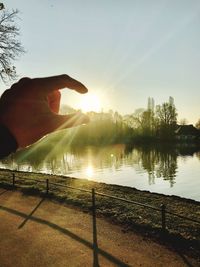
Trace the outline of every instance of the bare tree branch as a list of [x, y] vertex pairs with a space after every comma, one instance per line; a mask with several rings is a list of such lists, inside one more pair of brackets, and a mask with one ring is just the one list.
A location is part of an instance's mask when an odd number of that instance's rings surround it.
[[19, 28], [16, 26], [15, 21], [19, 12], [18, 10], [12, 10], [11, 12], [4, 10], [4, 6], [3, 3], [0, 3], [0, 12], [1, 10], [0, 17], [0, 77], [5, 83], [9, 80], [12, 80], [16, 78], [16, 69], [13, 63], [21, 54], [25, 52], [23, 47], [22, 47], [21, 43], [18, 39], [19, 33]]

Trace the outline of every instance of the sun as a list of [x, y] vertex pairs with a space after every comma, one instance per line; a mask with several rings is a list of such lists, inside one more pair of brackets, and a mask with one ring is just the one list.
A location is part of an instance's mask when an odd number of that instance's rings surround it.
[[82, 111], [85, 112], [93, 111], [98, 112], [101, 110], [101, 102], [99, 96], [98, 96], [95, 94], [91, 93], [87, 93], [87, 94], [81, 96], [81, 100], [79, 106]]

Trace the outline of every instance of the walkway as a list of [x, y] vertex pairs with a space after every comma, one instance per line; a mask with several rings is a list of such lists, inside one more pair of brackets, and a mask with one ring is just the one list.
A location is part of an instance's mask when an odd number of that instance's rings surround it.
[[[65, 266], [70, 267], [83, 266], [88, 267], [93, 266], [92, 233], [92, 219], [90, 215], [82, 212], [78, 209], [60, 204], [49, 200], [40, 198], [36, 196], [28, 196], [16, 191], [10, 191], [0, 188], [0, 266], [3, 267], [63, 267]], [[158, 244], [137, 234], [123, 231], [120, 227], [112, 224], [103, 219], [97, 219], [99, 254], [99, 265], [107, 267], [112, 266], [146, 266], [168, 266], [172, 267], [193, 266], [197, 267], [197, 263]]]

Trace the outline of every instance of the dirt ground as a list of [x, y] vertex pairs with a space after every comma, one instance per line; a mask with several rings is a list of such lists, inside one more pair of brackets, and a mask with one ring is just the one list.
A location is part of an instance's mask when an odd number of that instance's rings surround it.
[[97, 227], [98, 253], [94, 253], [93, 248], [93, 243], [92, 218], [90, 214], [84, 213], [78, 209], [70, 206], [65, 206], [55, 202], [35, 196], [28, 196], [16, 191], [9, 191], [5, 189], [0, 189], [0, 267], [47, 267], [59, 267], [94, 266], [94, 259], [97, 267], [97, 257], [99, 262], [99, 266], [103, 266], [107, 267], [112, 266], [151, 266], [155, 267], [164, 266], [170, 267], [193, 266], [200, 266], [195, 260], [187, 257], [179, 252], [171, 250], [159, 244], [136, 233], [124, 231], [121, 227], [114, 225], [103, 219], [97, 218]]

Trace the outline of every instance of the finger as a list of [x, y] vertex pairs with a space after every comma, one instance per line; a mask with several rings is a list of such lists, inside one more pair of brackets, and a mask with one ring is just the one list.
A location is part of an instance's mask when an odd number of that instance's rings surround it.
[[52, 112], [58, 113], [59, 111], [60, 105], [61, 93], [57, 90], [55, 91], [54, 91], [48, 95], [48, 101], [49, 107]]
[[28, 85], [28, 83], [32, 80], [28, 77], [24, 77], [22, 78], [18, 81], [18, 82], [13, 84], [11, 87], [11, 89], [16, 89], [21, 88], [27, 85]]
[[79, 112], [76, 113], [67, 115], [54, 115], [54, 116], [51, 120], [47, 127], [48, 127], [47, 132], [49, 132], [49, 133], [54, 131], [64, 129], [73, 127], [88, 123], [89, 121], [89, 117], [86, 115]]
[[32, 79], [33, 82], [36, 88], [37, 88], [44, 91], [45, 93], [49, 93], [55, 90], [62, 89], [67, 87], [68, 88], [76, 91], [83, 94], [88, 92], [88, 90], [83, 84], [76, 80], [65, 74], [62, 75], [49, 77], [43, 78], [38, 78]]

